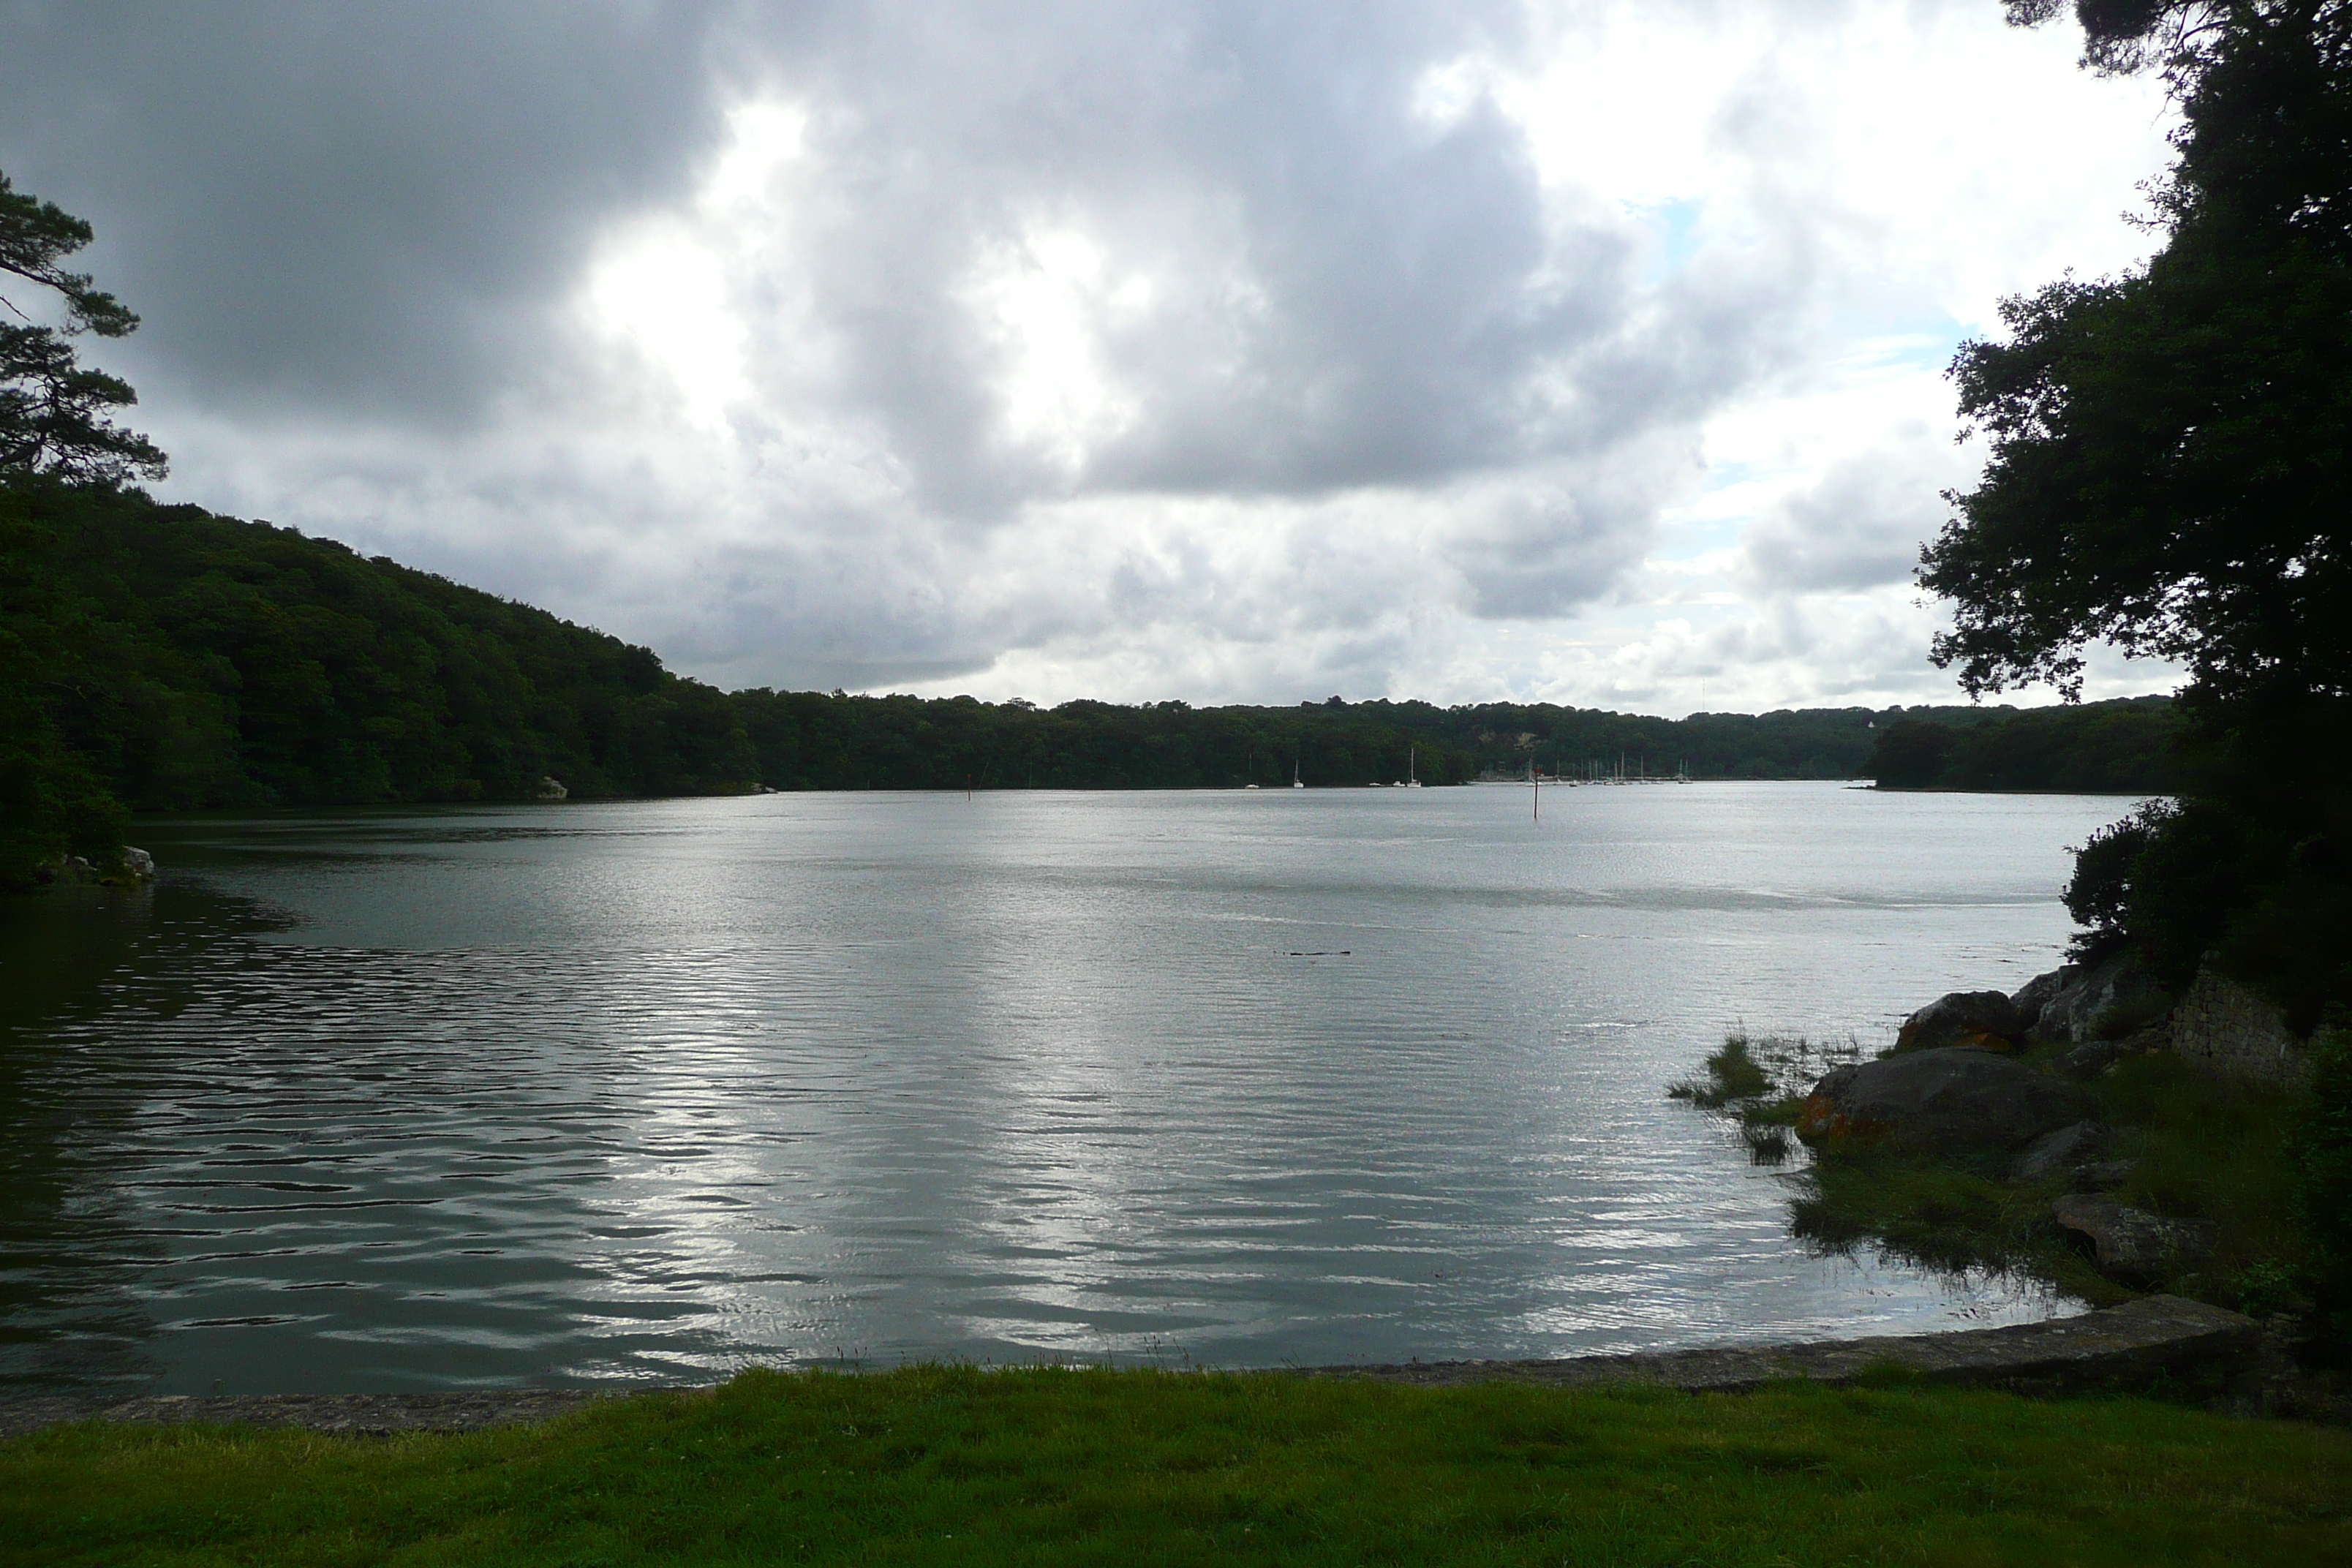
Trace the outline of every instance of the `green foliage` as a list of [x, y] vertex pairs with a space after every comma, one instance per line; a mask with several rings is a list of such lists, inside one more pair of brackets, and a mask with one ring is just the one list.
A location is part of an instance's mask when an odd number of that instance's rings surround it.
[[1722, 1049], [1706, 1058], [1706, 1079], [1683, 1080], [1668, 1087], [1667, 1096], [1723, 1115], [1755, 1164], [1776, 1166], [1786, 1162], [1794, 1152], [1790, 1137], [1807, 1094], [1824, 1071], [1859, 1059], [1859, 1045], [1816, 1047], [1805, 1038], [1769, 1036], [1752, 1038], [1742, 1030], [1727, 1035]]
[[[729, 695], [667, 673], [655, 655], [535, 610], [289, 531], [154, 503], [137, 492], [22, 477], [0, 489], [0, 758], [10, 812], [0, 832], [0, 882], [22, 883], [37, 862], [69, 849], [100, 859], [116, 845], [124, 811], [530, 798], [552, 775], [580, 798], [779, 788], [1234, 787], [1397, 783], [1411, 770], [1425, 784], [1623, 763], [1628, 773], [1845, 777], [1867, 756], [1879, 716], [1864, 710], [1654, 719], [1543, 705], [1322, 701], [1279, 709], [1074, 701], [1047, 711], [1024, 702], [750, 690]], [[2013, 721], [2009, 710], [1946, 710], [1937, 719], [1971, 733]]]
[[2318, 1030], [2313, 1037], [2313, 1092], [2292, 1138], [2297, 1208], [2313, 1245], [2313, 1268], [2324, 1309], [2331, 1315], [2337, 1345], [2352, 1350], [2352, 1028], [2340, 1024]]
[[1672, 1086], [1668, 1091], [1670, 1098], [1687, 1100], [1704, 1109], [1718, 1109], [1732, 1101], [1755, 1099], [1768, 1093], [1772, 1084], [1763, 1067], [1750, 1056], [1748, 1038], [1742, 1035], [1727, 1036], [1722, 1048], [1705, 1058], [1708, 1078], [1705, 1083], [1690, 1080]]
[[1305, 784], [1358, 786], [1402, 782], [1410, 770], [1425, 784], [1454, 784], [1475, 777], [1479, 764], [1470, 753], [1412, 724], [1427, 704], [1304, 704], [1296, 709], [1195, 708], [1180, 701], [1129, 706], [1079, 700], [1048, 710], [1020, 701], [988, 705], [970, 697], [927, 700], [903, 695], [868, 697], [758, 689], [733, 697], [763, 782], [779, 788], [857, 789], [1065, 788], [1287, 787], [1295, 773]]
[[[2305, 1092], [2221, 1079], [2166, 1051], [2130, 1056], [2087, 1086], [2099, 1100], [2098, 1120], [2116, 1131], [2101, 1159], [2116, 1166], [2105, 1193], [2126, 1205], [2173, 1218], [2210, 1222], [2219, 1235], [2213, 1253], [2146, 1286], [2239, 1310], [2289, 1302], [2327, 1246], [2329, 1183], [2352, 1168], [2352, 1153], [2337, 1167], [2316, 1152], [2282, 1160], [2283, 1150], [2352, 1149], [2352, 1124], [2326, 1119]], [[2032, 1276], [2095, 1304], [2123, 1299], [2129, 1292], [2100, 1276], [2053, 1225], [2049, 1207], [2070, 1178], [2064, 1172], [2033, 1183], [2011, 1179], [2009, 1153], [1948, 1160], [1861, 1145], [1824, 1155], [1796, 1177], [1791, 1226], [1799, 1236], [1832, 1252], [1868, 1247], [1916, 1265], [1954, 1271], [1982, 1270]]]
[[1721, 1049], [1705, 1058], [1706, 1080], [1685, 1080], [1668, 1088], [1669, 1098], [1689, 1100], [1703, 1109], [1718, 1110], [1738, 1104], [1750, 1119], [1793, 1122], [1793, 1108], [1824, 1072], [1860, 1060], [1861, 1047], [1852, 1040], [1843, 1045], [1816, 1045], [1802, 1037], [1749, 1036], [1743, 1027], [1727, 1034]]
[[2305, 1093], [2221, 1077], [2165, 1051], [2127, 1058], [2094, 1083], [2105, 1119], [2120, 1129], [2112, 1157], [2131, 1161], [2132, 1171], [2113, 1190], [2119, 1201], [2164, 1215], [2212, 1222], [2219, 1227], [2221, 1241], [2211, 1260], [2161, 1284], [2172, 1290], [2232, 1307], [2240, 1305], [2239, 1276], [2256, 1264], [2303, 1269], [2312, 1258], [2312, 1238], [2297, 1207], [2294, 1163], [2283, 1156], [2309, 1110]]
[[49, 203], [14, 190], [5, 174], [0, 174], [0, 271], [54, 293], [65, 309], [64, 327], [44, 326], [3, 295], [0, 314], [0, 473], [43, 473], [74, 480], [121, 483], [138, 477], [159, 478], [167, 470], [163, 454], [142, 437], [112, 423], [111, 413], [136, 403], [135, 392], [122, 380], [80, 364], [69, 339], [85, 332], [117, 338], [135, 331], [139, 319], [110, 294], [96, 289], [89, 275], [67, 271], [62, 260], [87, 246], [94, 237], [89, 224]]
[[[1194, 708], [1177, 700], [1131, 706], [1078, 700], [1046, 711], [1019, 701], [988, 705], [968, 697], [926, 700], [907, 696], [857, 697], [758, 689], [736, 694], [765, 782], [783, 788], [984, 787], [1284, 787], [1297, 774], [1307, 785], [1354, 786], [1402, 779], [1412, 747], [1423, 783], [1451, 784], [1482, 775], [1517, 777], [1530, 767], [1548, 775], [1582, 776], [1591, 772], [1770, 779], [1853, 777], [1870, 755], [1878, 725], [1900, 721], [1904, 710], [1812, 710], [1753, 715], [1696, 714], [1680, 721], [1541, 704], [1478, 704], [1443, 708], [1419, 701], [1309, 702], [1288, 708]], [[1970, 733], [2016, 716], [2009, 708], [1914, 710]], [[2091, 724], [2110, 721], [2109, 704], [2081, 710]]]
[[[2154, 194], [2167, 243], [2143, 268], [2117, 279], [2059, 282], [2003, 304], [2006, 341], [1966, 343], [1952, 367], [1964, 416], [1990, 437], [1991, 457], [1977, 489], [1955, 498], [1958, 514], [1925, 552], [1921, 584], [1954, 601], [1955, 625], [1934, 649], [1973, 692], [2043, 680], [2077, 689], [2083, 645], [2098, 640], [2187, 664], [2198, 687], [2232, 702], [2264, 693], [2352, 695], [2352, 533], [2343, 501], [2352, 481], [2352, 7], [2336, 0], [2085, 8], [2095, 58], [2113, 67], [2161, 64], [2183, 111], [2175, 168]], [[2151, 55], [2167, 16], [2196, 24]]]
[[2132, 889], [2144, 858], [2161, 831], [2179, 817], [2179, 808], [2169, 801], [2149, 802], [2116, 823], [2095, 831], [2075, 853], [2075, 866], [2063, 897], [2068, 912], [2087, 932], [2075, 940], [2074, 956], [2079, 959], [2116, 946], [2132, 902]]
[[[1683, 769], [1695, 778], [1843, 779], [1866, 774], [1868, 760], [1885, 728], [1907, 720], [1904, 708], [1777, 710], [1763, 714], [1695, 713], [1680, 721], [1541, 704], [1490, 703], [1436, 710], [1425, 704], [1364, 704], [1365, 709], [1393, 708], [1426, 732], [1473, 752], [1483, 766], [1502, 776], [1517, 776], [1531, 761], [1540, 771], [1575, 777], [1611, 773], [1670, 775]], [[2017, 711], [2010, 707], [1957, 707], [1909, 709], [1907, 718], [1968, 731], [2003, 721]]]
[[[2096, 841], [2077, 889], [2100, 922], [2092, 940], [2126, 937], [2175, 988], [2210, 953], [2224, 971], [2263, 987], [2305, 1029], [2330, 1002], [2352, 1001], [2352, 954], [2336, 934], [2352, 927], [2352, 752], [2344, 736], [2352, 710], [2352, 5], [2343, 0], [2079, 0], [2088, 62], [2104, 70], [2160, 69], [2182, 112], [2174, 168], [2150, 192], [2165, 244], [2144, 267], [2116, 279], [2061, 281], [2004, 304], [2005, 338], [1966, 344], [1951, 368], [1965, 416], [1991, 437], [1992, 460], [1924, 558], [1921, 584], [1952, 600], [1956, 621], [1933, 655], [1977, 692], [2039, 679], [2078, 689], [2084, 646], [2098, 641], [2184, 663], [2193, 678], [2181, 703], [2198, 757], [2179, 813], [2135, 828], [2132, 842]], [[2053, 0], [2016, 0], [2013, 21], [2044, 22], [2064, 9]]]
[[1892, 724], [1883, 732], [1863, 771], [1882, 789], [1931, 788], [1946, 785], [1947, 766], [1958, 737], [1950, 727], [1922, 721], [1904, 720]]
[[529, 608], [294, 532], [154, 504], [139, 493], [31, 479], [0, 487], [0, 710], [8, 715], [1, 783], [12, 801], [0, 880], [23, 881], [33, 860], [70, 846], [97, 858], [117, 842], [123, 809], [529, 798], [550, 774], [583, 797], [740, 790], [753, 782], [754, 759], [725, 695], [666, 673], [653, 654]]
[[2291, 1027], [2307, 1031], [2328, 1005], [2352, 996], [2352, 951], [2339, 938], [2352, 924], [2352, 797], [2344, 770], [2352, 766], [2352, 702], [2331, 700], [2270, 707], [2268, 712], [2205, 743], [2199, 787], [2174, 805], [2147, 806], [2084, 845], [2066, 896], [2071, 912], [2088, 928], [2077, 951], [2105, 951], [2128, 941], [2162, 986], [2179, 992], [2209, 956], [2226, 973], [2264, 990], [2286, 1010]]
[[1739, 1396], [1485, 1386], [1431, 1389], [1281, 1375], [914, 1367], [866, 1377], [748, 1372], [714, 1392], [621, 1399], [544, 1426], [387, 1440], [215, 1429], [75, 1427], [0, 1444], [0, 1525], [15, 1560], [49, 1564], [377, 1563], [1992, 1563], [2300, 1564], [2341, 1560], [2352, 1548], [2346, 1500], [2352, 1436], [2316, 1426], [2234, 1420], [2144, 1399], [2032, 1400], [1883, 1377], [1860, 1389], [1787, 1386]]
[[2097, 1305], [2126, 1299], [2129, 1293], [2105, 1280], [2065, 1243], [2048, 1215], [2056, 1190], [2052, 1183], [2022, 1184], [2007, 1182], [1998, 1171], [1930, 1160], [1880, 1147], [1862, 1146], [1818, 1159], [1796, 1176], [1790, 1215], [1792, 1233], [1827, 1253], [1846, 1253], [1864, 1247], [1910, 1264], [1956, 1274], [1971, 1271], [2034, 1277]]
[[2021, 711], [2000, 710], [1998, 718], [1966, 729], [1927, 720], [1903, 719], [1886, 727], [1862, 771], [1882, 788], [2166, 794], [2180, 789], [2188, 769], [2181, 747], [2185, 727], [2168, 698], [2141, 698]]

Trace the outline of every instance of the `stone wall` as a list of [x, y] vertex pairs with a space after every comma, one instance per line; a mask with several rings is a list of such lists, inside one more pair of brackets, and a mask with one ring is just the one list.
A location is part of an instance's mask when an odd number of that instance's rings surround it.
[[2298, 1085], [2308, 1080], [2310, 1067], [2307, 1046], [2285, 1028], [2280, 1010], [2252, 990], [2214, 972], [2206, 964], [2175, 1006], [2170, 1022], [2171, 1047], [2178, 1054], [2231, 1074], [2284, 1085]]

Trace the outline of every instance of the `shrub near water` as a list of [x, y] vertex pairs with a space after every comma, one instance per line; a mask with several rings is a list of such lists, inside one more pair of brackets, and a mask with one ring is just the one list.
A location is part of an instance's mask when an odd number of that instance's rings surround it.
[[[2215, 1239], [2210, 1253], [2183, 1258], [2158, 1276], [2122, 1281], [2104, 1276], [2052, 1215], [2052, 1201], [2077, 1184], [2072, 1170], [2026, 1181], [2015, 1177], [2011, 1148], [1943, 1158], [1868, 1144], [1839, 1148], [1791, 1174], [1790, 1228], [1798, 1237], [1828, 1253], [1869, 1247], [1902, 1261], [1940, 1269], [2025, 1275], [2096, 1306], [2116, 1303], [2141, 1290], [2162, 1290], [2260, 1315], [2320, 1310], [2308, 1355], [2341, 1360], [2352, 1341], [2352, 1036], [2324, 1029], [2314, 1040], [2317, 1073], [2309, 1090], [2221, 1078], [2169, 1052], [2131, 1054], [2086, 1085], [2114, 1136], [2100, 1157], [2116, 1170], [2098, 1189], [2120, 1203], [2169, 1218], [2210, 1223]], [[1758, 1163], [1780, 1164], [1792, 1152], [1784, 1135], [1818, 1073], [1859, 1057], [1859, 1047], [1829, 1048], [1739, 1032], [1706, 1060], [1707, 1079], [1676, 1083], [1667, 1092], [1729, 1118]], [[2072, 1047], [2064, 1041], [2039, 1043], [2021, 1059], [2046, 1068]]]
[[0, 1443], [0, 1559], [49, 1564], [719, 1564], [785, 1562], [1477, 1563], [2313, 1563], [2352, 1554], [2352, 1434], [2238, 1421], [2139, 1400], [2049, 1402], [1913, 1386], [1719, 1395], [1480, 1387], [1429, 1390], [1285, 1376], [926, 1368], [870, 1376], [748, 1373], [712, 1394], [631, 1399], [541, 1427], [381, 1441], [219, 1431], [81, 1427]]
[[1790, 1138], [1807, 1090], [1822, 1073], [1859, 1058], [1860, 1046], [1816, 1047], [1803, 1037], [1750, 1037], [1743, 1030], [1727, 1035], [1721, 1049], [1706, 1058], [1706, 1079], [1680, 1081], [1668, 1088], [1667, 1095], [1728, 1116], [1756, 1164], [1778, 1165], [1792, 1153]]
[[1669, 1088], [1669, 1098], [1683, 1099], [1706, 1109], [1719, 1109], [1735, 1100], [1760, 1097], [1769, 1090], [1772, 1084], [1763, 1067], [1751, 1057], [1748, 1039], [1742, 1034], [1727, 1037], [1723, 1048], [1706, 1058], [1706, 1080], [1685, 1080]]

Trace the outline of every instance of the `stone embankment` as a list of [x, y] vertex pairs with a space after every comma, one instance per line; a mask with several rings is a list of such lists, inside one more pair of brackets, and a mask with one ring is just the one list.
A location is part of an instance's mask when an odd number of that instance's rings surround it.
[[386, 1436], [404, 1432], [463, 1432], [498, 1426], [542, 1421], [574, 1412], [615, 1394], [590, 1390], [513, 1390], [344, 1395], [155, 1396], [117, 1400], [58, 1397], [0, 1404], [0, 1436], [13, 1436], [51, 1426], [81, 1421], [167, 1425], [199, 1424], [299, 1429], [354, 1436]]
[[[2064, 1063], [2070, 1070], [2096, 1070], [2123, 1052], [2165, 1048], [2229, 1075], [2291, 1087], [2309, 1080], [2309, 1045], [2288, 1029], [2280, 1008], [2205, 963], [2178, 1000], [2165, 996], [2127, 951], [2092, 965], [2070, 964], [2035, 978], [2011, 998], [2021, 1028], [2016, 1037], [2062, 1038], [2074, 1043], [2078, 1051]], [[1948, 997], [1922, 1014], [1955, 1000]]]
[[[1929, 1381], [2036, 1392], [2092, 1388], [2141, 1388], [2167, 1383], [2200, 1388], [2223, 1385], [2254, 1364], [2260, 1327], [2248, 1318], [2193, 1301], [2160, 1295], [2068, 1319], [2009, 1327], [1856, 1340], [1531, 1361], [1459, 1361], [1301, 1369], [1294, 1375], [1442, 1386], [1498, 1382], [1570, 1389], [1643, 1384], [1696, 1392], [1741, 1392], [1791, 1380], [1845, 1384], [1898, 1369]], [[456, 1394], [151, 1397], [115, 1401], [54, 1398], [0, 1405], [0, 1437], [68, 1422], [241, 1425], [362, 1436], [461, 1431], [551, 1419], [623, 1394], [583, 1390], [522, 1390]], [[672, 1387], [637, 1392], [676, 1394], [694, 1391]]]
[[2008, 1327], [1893, 1337], [1525, 1362], [1460, 1362], [1315, 1369], [1309, 1375], [1357, 1377], [1433, 1386], [1499, 1381], [1562, 1388], [1644, 1384], [1692, 1391], [1741, 1392], [1791, 1380], [1845, 1384], [1895, 1369], [1932, 1381], [2044, 1392], [2090, 1387], [2131, 1388], [2168, 1380], [2205, 1380], [2245, 1372], [2254, 1364], [2262, 1335], [2258, 1323], [2242, 1315], [2186, 1299], [2153, 1295], [2120, 1306], [2066, 1319]]

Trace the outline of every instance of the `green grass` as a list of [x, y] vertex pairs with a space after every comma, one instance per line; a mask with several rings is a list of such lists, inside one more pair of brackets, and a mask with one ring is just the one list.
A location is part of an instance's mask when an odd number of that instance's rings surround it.
[[927, 1368], [868, 1376], [748, 1373], [715, 1393], [623, 1401], [536, 1428], [374, 1440], [221, 1429], [75, 1426], [0, 1443], [0, 1561], [48, 1564], [725, 1564], [763, 1563], [2308, 1563], [2352, 1560], [2352, 1433], [2224, 1417], [2142, 1399], [2043, 1401], [1911, 1384], [1837, 1390], [1797, 1386], [1746, 1395], [1402, 1387], [1284, 1376]]
[[1979, 1270], [2034, 1278], [2094, 1306], [2112, 1305], [2138, 1293], [2100, 1275], [2088, 1258], [2068, 1242], [2051, 1216], [2052, 1202], [2067, 1188], [2063, 1177], [2027, 1184], [1980, 1171], [1865, 1146], [1818, 1159], [1792, 1180], [1790, 1227], [1799, 1237], [1827, 1251], [1843, 1252], [1865, 1246], [1904, 1261], [1950, 1272]]
[[1772, 1086], [1765, 1066], [1751, 1056], [1748, 1037], [1738, 1033], [1727, 1037], [1722, 1048], [1706, 1058], [1706, 1080], [1685, 1080], [1669, 1087], [1668, 1097], [1686, 1100], [1704, 1109], [1719, 1109], [1733, 1101], [1754, 1099], [1767, 1093]]
[[2308, 1264], [2311, 1244], [2297, 1209], [2293, 1147], [2298, 1129], [2310, 1114], [2305, 1094], [2217, 1077], [2166, 1052], [2128, 1058], [2093, 1084], [2119, 1135], [2112, 1157], [2132, 1159], [2136, 1167], [2112, 1194], [2121, 1202], [2175, 1217], [2210, 1220], [2221, 1226], [2220, 1248], [2201, 1273], [2168, 1281], [2171, 1289], [2231, 1304], [2231, 1282], [2250, 1268]]
[[1706, 1079], [1681, 1080], [1668, 1087], [1667, 1096], [1722, 1115], [1756, 1164], [1780, 1165], [1792, 1155], [1791, 1132], [1807, 1090], [1825, 1070], [1860, 1059], [1859, 1044], [1816, 1047], [1803, 1037], [1751, 1037], [1742, 1028], [1727, 1035], [1722, 1048], [1706, 1058]]

